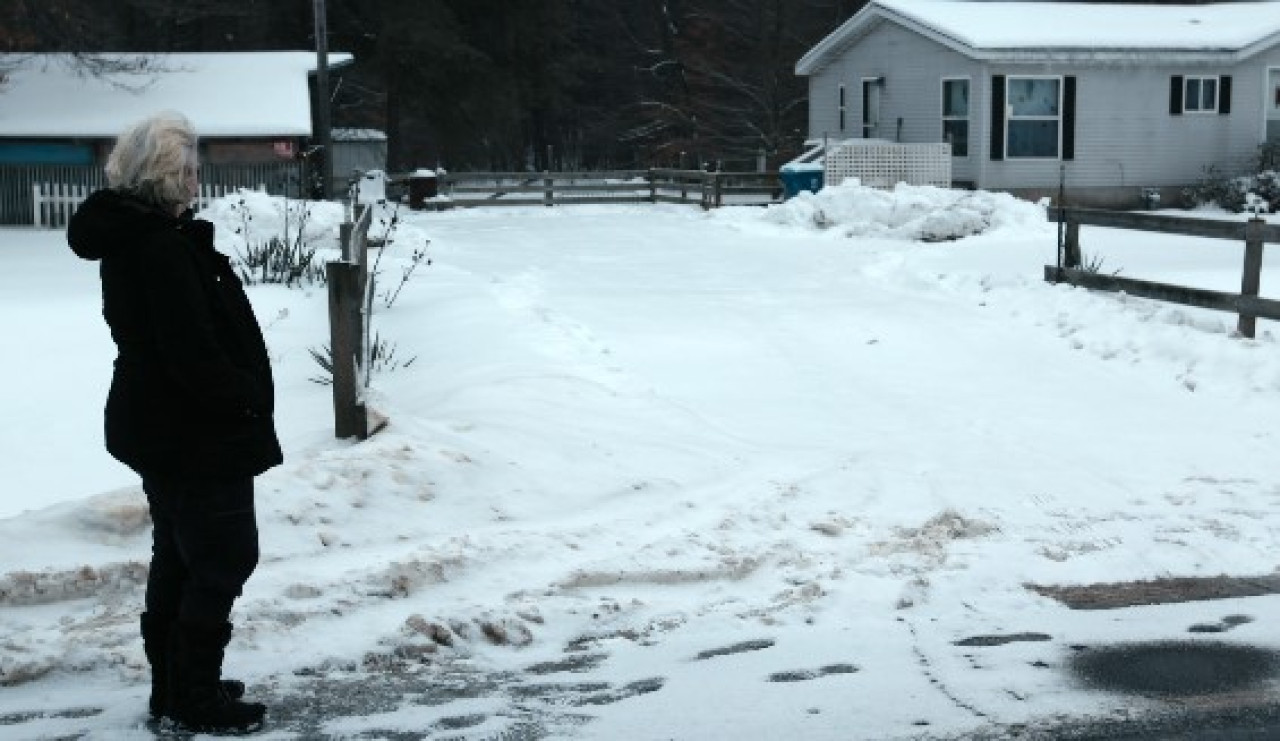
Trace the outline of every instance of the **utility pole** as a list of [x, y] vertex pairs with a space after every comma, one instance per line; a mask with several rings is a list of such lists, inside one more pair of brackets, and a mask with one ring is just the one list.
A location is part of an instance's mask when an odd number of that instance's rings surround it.
[[333, 174], [332, 141], [330, 114], [330, 92], [328, 69], [327, 18], [325, 0], [314, 0], [314, 9], [315, 39], [317, 56], [316, 97], [315, 119], [317, 128], [316, 139], [320, 148], [322, 185], [321, 190], [322, 199], [329, 199], [331, 195]]

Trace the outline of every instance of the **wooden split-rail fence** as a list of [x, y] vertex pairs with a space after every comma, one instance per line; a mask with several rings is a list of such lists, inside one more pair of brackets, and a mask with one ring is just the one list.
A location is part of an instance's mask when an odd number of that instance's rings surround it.
[[[1280, 301], [1259, 297], [1264, 246], [1266, 242], [1280, 243], [1280, 225], [1271, 225], [1257, 217], [1244, 222], [1212, 220], [1164, 215], [1074, 208], [1050, 209], [1050, 219], [1063, 225], [1064, 234], [1059, 247], [1058, 265], [1045, 267], [1045, 280], [1054, 283], [1066, 283], [1096, 290], [1110, 291], [1202, 308], [1238, 313], [1237, 332], [1244, 337], [1254, 339], [1258, 317], [1280, 322]], [[1114, 228], [1243, 241], [1244, 249], [1241, 290], [1238, 294], [1121, 277], [1083, 268], [1079, 232], [1082, 225]]]
[[656, 168], [645, 170], [625, 170], [606, 172], [488, 172], [446, 173], [435, 176], [435, 191], [425, 203], [416, 203], [411, 175], [392, 176], [391, 181], [396, 186], [408, 185], [410, 207], [443, 208], [457, 207], [606, 204], [678, 203], [699, 204], [705, 210], [730, 205], [763, 205], [780, 201], [783, 191], [777, 172], [719, 172]]

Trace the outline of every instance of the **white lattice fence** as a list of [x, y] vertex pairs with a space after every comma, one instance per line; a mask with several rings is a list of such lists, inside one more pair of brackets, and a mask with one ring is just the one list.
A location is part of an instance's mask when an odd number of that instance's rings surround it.
[[[61, 183], [35, 183], [33, 187], [33, 222], [37, 227], [50, 228], [65, 228], [71, 216], [94, 190], [92, 186]], [[201, 184], [196, 203], [197, 209], [206, 208], [211, 201], [236, 191], [237, 187], [217, 184]], [[258, 191], [266, 191], [265, 185], [259, 184]]]
[[824, 156], [824, 182], [829, 185], [839, 185], [849, 178], [856, 178], [867, 187], [890, 188], [900, 182], [916, 185], [930, 185], [940, 187], [951, 187], [951, 153], [949, 144], [904, 144], [875, 140], [853, 140], [830, 146]]

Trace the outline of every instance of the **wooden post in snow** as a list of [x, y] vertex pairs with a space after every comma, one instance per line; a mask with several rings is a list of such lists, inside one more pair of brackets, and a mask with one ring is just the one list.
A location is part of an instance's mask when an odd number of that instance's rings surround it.
[[[1241, 293], [1242, 296], [1258, 297], [1260, 289], [1260, 277], [1263, 258], [1263, 228], [1266, 222], [1257, 216], [1247, 222], [1245, 228], [1245, 246]], [[1256, 315], [1240, 313], [1238, 323], [1238, 333], [1243, 337], [1254, 338], [1256, 330]]]
[[359, 328], [360, 296], [359, 291], [359, 265], [340, 261], [330, 261], [326, 266], [329, 295], [329, 315], [331, 334], [332, 387], [335, 418], [335, 436], [339, 438], [357, 437], [364, 440], [367, 436], [367, 416], [359, 399], [358, 376], [356, 362], [356, 334]]
[[1080, 222], [1068, 216], [1066, 226], [1064, 244], [1063, 267], [1071, 269], [1081, 268], [1082, 263], [1082, 254], [1079, 240]]

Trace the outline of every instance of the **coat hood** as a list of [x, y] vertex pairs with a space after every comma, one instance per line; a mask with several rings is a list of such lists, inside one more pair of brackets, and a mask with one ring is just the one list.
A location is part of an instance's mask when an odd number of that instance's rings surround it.
[[83, 202], [69, 221], [67, 232], [68, 244], [76, 255], [87, 260], [99, 260], [129, 246], [153, 231], [173, 225], [175, 218], [132, 196], [110, 189], [103, 189], [93, 193]]

